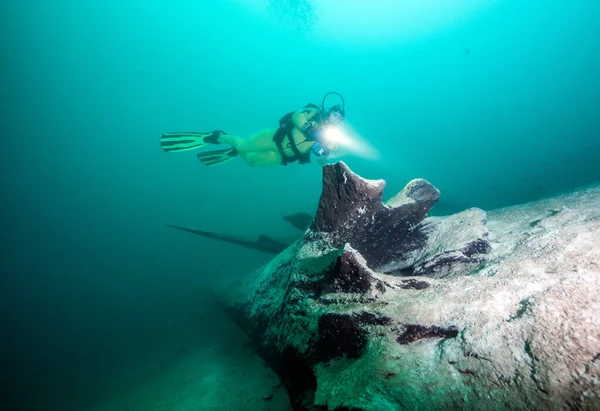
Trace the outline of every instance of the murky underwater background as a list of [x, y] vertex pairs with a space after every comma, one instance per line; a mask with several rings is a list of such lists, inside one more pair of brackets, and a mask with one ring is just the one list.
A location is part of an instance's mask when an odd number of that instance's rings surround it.
[[1, 3], [2, 99], [0, 250], [1, 254], [2, 380], [6, 410], [81, 410], [120, 395], [169, 368], [182, 357], [211, 344], [222, 344], [227, 321], [211, 304], [208, 290], [268, 261], [270, 256], [166, 228], [167, 223], [255, 238], [260, 233], [291, 238], [299, 234], [280, 217], [297, 212], [315, 212], [320, 193], [321, 169], [315, 164], [254, 170], [239, 161], [208, 169], [197, 162], [194, 152], [167, 154], [159, 150], [158, 137], [165, 131], [222, 129], [242, 136], [275, 125], [281, 116], [310, 102], [319, 104], [326, 91], [339, 91], [346, 99], [348, 124], [369, 147], [341, 158], [363, 177], [387, 180], [386, 195], [392, 196], [414, 177], [427, 178], [443, 192], [436, 214], [450, 213], [474, 206], [488, 210], [549, 196], [600, 181], [600, 3], [592, 0], [519, 1], [515, 0], [407, 1], [276, 0], [126, 1], [27, 0]]

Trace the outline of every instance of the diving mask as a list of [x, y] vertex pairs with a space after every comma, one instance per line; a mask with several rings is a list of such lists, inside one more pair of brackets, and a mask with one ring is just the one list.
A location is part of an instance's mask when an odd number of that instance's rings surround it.
[[[344, 121], [345, 111], [345, 101], [343, 97], [339, 93], [335, 92], [328, 92], [323, 98], [321, 106], [321, 112], [324, 116], [325, 123], [333, 125], [337, 125]], [[332, 94], [337, 95], [341, 100], [341, 105], [339, 104], [333, 106], [327, 110], [325, 108], [325, 102], [327, 97]]]
[[326, 123], [332, 125], [337, 125], [343, 122], [344, 121], [343, 110], [337, 105], [331, 108], [328, 113], [326, 117]]

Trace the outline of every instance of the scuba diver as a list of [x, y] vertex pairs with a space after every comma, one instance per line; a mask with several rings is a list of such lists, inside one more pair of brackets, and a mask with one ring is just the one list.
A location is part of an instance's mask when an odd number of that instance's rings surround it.
[[[311, 153], [315, 155], [319, 164], [324, 164], [332, 152], [337, 152], [339, 148], [337, 143], [327, 131], [344, 121], [345, 109], [345, 101], [339, 93], [329, 92], [324, 96], [320, 107], [314, 104], [307, 104], [303, 109], [288, 113], [280, 119], [278, 128], [265, 129], [254, 134], [247, 138], [232, 135], [220, 130], [207, 133], [189, 132], [173, 132], [163, 134], [160, 139], [160, 146], [166, 152], [176, 152], [196, 149], [208, 144], [228, 144], [232, 148], [202, 152], [197, 155], [198, 159], [207, 166], [212, 166], [226, 162], [238, 156], [242, 158], [252, 167], [268, 167], [287, 164], [297, 161], [301, 164], [310, 163]], [[325, 101], [332, 93], [340, 97], [342, 103], [325, 110]]]

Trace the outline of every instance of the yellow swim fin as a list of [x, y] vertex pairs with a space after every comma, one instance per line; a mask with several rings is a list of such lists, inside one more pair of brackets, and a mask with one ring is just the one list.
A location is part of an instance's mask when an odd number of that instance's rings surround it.
[[197, 158], [206, 166], [212, 166], [224, 163], [230, 160], [238, 155], [238, 151], [233, 148], [229, 149], [209, 151], [197, 154]]
[[172, 132], [163, 134], [160, 139], [160, 146], [163, 151], [170, 152], [186, 151], [199, 148], [207, 144], [219, 144], [218, 140], [221, 135], [226, 133], [222, 131], [213, 131], [208, 133], [192, 132]]

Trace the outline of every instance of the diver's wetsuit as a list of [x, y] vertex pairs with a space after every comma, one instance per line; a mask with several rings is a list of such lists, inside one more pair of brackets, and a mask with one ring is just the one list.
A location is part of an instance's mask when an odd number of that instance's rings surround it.
[[[292, 117], [296, 112], [289, 112], [279, 120], [279, 128], [273, 137], [273, 140], [277, 147], [282, 158], [282, 166], [299, 160], [299, 164], [305, 164], [310, 163], [311, 150], [304, 153], [300, 152], [292, 135], [292, 131], [295, 127]], [[285, 152], [283, 146], [283, 140], [287, 137], [290, 147], [295, 154], [292, 156], [288, 156]], [[309, 108], [318, 109], [318, 106], [312, 104], [308, 104], [303, 108]]]

